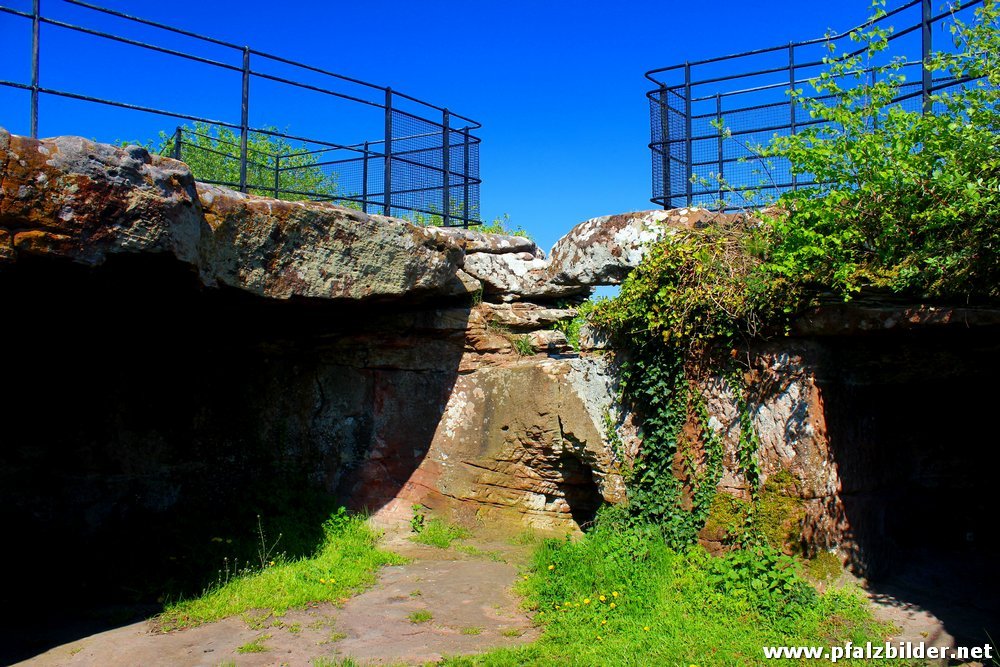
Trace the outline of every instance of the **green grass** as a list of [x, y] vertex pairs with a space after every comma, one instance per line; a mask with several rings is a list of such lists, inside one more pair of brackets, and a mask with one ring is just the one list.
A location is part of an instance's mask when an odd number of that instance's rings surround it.
[[407, 617], [410, 622], [414, 624], [419, 624], [427, 622], [433, 619], [433, 614], [426, 610], [419, 610], [409, 614]]
[[796, 574], [792, 560], [766, 548], [714, 558], [698, 547], [682, 553], [667, 548], [662, 538], [638, 530], [616, 529], [600, 524], [578, 541], [547, 540], [536, 549], [532, 575], [519, 586], [534, 614], [535, 623], [543, 628], [542, 638], [532, 644], [496, 650], [482, 655], [451, 658], [442, 663], [452, 667], [474, 665], [495, 667], [521, 665], [696, 665], [700, 666], [764, 665], [763, 645], [833, 645], [849, 640], [858, 643], [884, 641], [891, 628], [873, 620], [862, 593], [856, 589], [839, 589], [820, 595]]
[[469, 626], [461, 628], [461, 635], [480, 635], [484, 629], [482, 627], [474, 626]]
[[290, 560], [277, 556], [262, 569], [244, 571], [212, 587], [201, 596], [169, 605], [158, 619], [159, 627], [164, 631], [193, 626], [256, 610], [262, 610], [264, 620], [270, 614], [281, 614], [292, 608], [300, 608], [312, 602], [336, 602], [373, 584], [378, 567], [405, 562], [404, 558], [377, 548], [378, 536], [362, 518], [337, 514], [324, 524], [324, 540], [312, 557]]
[[519, 546], [528, 546], [537, 544], [540, 540], [539, 536], [533, 531], [529, 529], [526, 529], [508, 539], [512, 545]]
[[262, 653], [271, 650], [264, 643], [271, 635], [263, 635], [237, 648], [236, 652], [240, 654]]
[[444, 521], [438, 518], [434, 518], [426, 522], [423, 526], [420, 532], [410, 538], [412, 541], [440, 548], [448, 548], [454, 540], [465, 538], [469, 536], [469, 531], [459, 526]]
[[466, 545], [464, 544], [455, 546], [455, 550], [468, 555], [475, 556], [484, 557], [494, 562], [505, 563], [506, 561], [502, 554], [500, 552], [492, 550], [488, 551], [484, 551], [473, 545]]

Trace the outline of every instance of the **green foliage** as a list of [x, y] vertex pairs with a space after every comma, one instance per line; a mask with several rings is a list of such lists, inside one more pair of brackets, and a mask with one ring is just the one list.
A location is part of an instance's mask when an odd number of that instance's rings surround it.
[[413, 515], [410, 521], [410, 527], [413, 532], [418, 534], [422, 532], [425, 526], [426, 521], [426, 517], [423, 506], [415, 503], [412, 507]]
[[[335, 173], [325, 173], [317, 164], [317, 155], [308, 153], [306, 146], [291, 142], [283, 138], [262, 133], [249, 133], [247, 148], [247, 181], [250, 193], [270, 196], [274, 196], [276, 158], [280, 167], [278, 199], [301, 200], [321, 196], [335, 196], [339, 192]], [[240, 181], [240, 134], [230, 128], [195, 122], [192, 126], [182, 125], [181, 158], [191, 169], [196, 179], [224, 184], [230, 187], [237, 187]], [[157, 152], [162, 155], [174, 156], [175, 135], [161, 132]], [[360, 208], [359, 204], [352, 202], [340, 202], [353, 208]], [[271, 126], [268, 131], [277, 131]]]
[[[984, 76], [968, 86], [946, 89], [934, 95], [934, 113], [926, 114], [890, 105], [904, 79], [899, 58], [880, 65], [877, 57], [887, 49], [890, 30], [874, 26], [851, 33], [851, 38], [865, 47], [858, 55], [832, 53], [826, 60], [828, 68], [814, 84], [817, 94], [833, 96], [835, 103], [830, 105], [795, 91], [794, 96], [813, 118], [825, 118], [829, 124], [812, 125], [793, 136], [778, 137], [761, 154], [766, 158], [788, 158], [794, 174], [809, 175], [824, 185], [785, 194], [778, 203], [781, 211], [766, 218], [763, 274], [768, 278], [831, 289], [847, 297], [868, 286], [930, 297], [975, 298], [1000, 296], [1000, 227], [997, 214], [1000, 204], [1000, 12], [995, 1], [989, 0], [976, 10], [976, 20], [969, 26], [957, 20], [952, 30], [957, 52], [935, 54], [927, 69], [958, 78]], [[877, 2], [877, 17], [884, 13], [882, 2]]]
[[834, 580], [842, 573], [843, 567], [840, 560], [837, 555], [829, 551], [821, 551], [812, 558], [806, 561], [805, 565], [808, 575], [815, 581], [822, 582], [826, 582]]
[[414, 624], [419, 624], [427, 622], [433, 619], [433, 614], [426, 610], [419, 610], [409, 614], [407, 617], [410, 622]]
[[463, 539], [469, 536], [469, 532], [462, 527], [446, 522], [439, 518], [433, 518], [426, 522], [418, 533], [409, 539], [415, 542], [444, 549], [449, 547], [454, 540]]
[[300, 608], [311, 602], [337, 601], [374, 583], [376, 570], [382, 565], [403, 563], [402, 557], [377, 549], [376, 544], [379, 536], [369, 528], [363, 517], [347, 515], [345, 511], [337, 511], [323, 524], [324, 539], [314, 556], [289, 560], [281, 554], [271, 556], [266, 539], [262, 538], [267, 559], [260, 568], [249, 567], [233, 572], [227, 570], [221, 573], [218, 581], [199, 597], [168, 605], [158, 620], [161, 629], [168, 630], [189, 627], [254, 610], [263, 610], [265, 614], [280, 614], [291, 608]]
[[514, 349], [519, 356], [531, 356], [535, 353], [534, 345], [530, 336], [526, 334], [522, 335], [509, 335], [508, 338]]
[[563, 332], [570, 346], [576, 351], [580, 351], [581, 347], [580, 337], [582, 328], [588, 321], [590, 315], [594, 310], [597, 302], [588, 299], [579, 305], [575, 306], [576, 314], [572, 319], [559, 321], [554, 324], [555, 329]]
[[240, 654], [262, 653], [271, 650], [264, 643], [271, 635], [262, 635], [247, 643], [236, 648], [236, 652]]
[[707, 517], [720, 459], [697, 387], [715, 372], [723, 375], [739, 407], [738, 463], [752, 490], [758, 485], [757, 440], [736, 358], [739, 341], [784, 332], [790, 317], [830, 292], [849, 298], [861, 288], [880, 288], [908, 294], [967, 299], [1000, 297], [1000, 157], [1000, 99], [1000, 34], [995, 0], [981, 6], [972, 25], [955, 24], [957, 54], [937, 54], [929, 67], [959, 77], [984, 76], [983, 81], [933, 96], [938, 114], [911, 113], [891, 104], [902, 81], [896, 59], [883, 63], [889, 31], [876, 25], [857, 31], [851, 38], [864, 45], [859, 54], [832, 54], [815, 86], [823, 101], [793, 93], [814, 118], [829, 122], [810, 125], [794, 136], [778, 137], [759, 153], [763, 159], [787, 158], [794, 172], [826, 184], [787, 194], [757, 221], [747, 216], [722, 217], [700, 229], [671, 229], [651, 249], [641, 265], [627, 277], [617, 298], [597, 305], [589, 319], [612, 334], [621, 353], [622, 401], [641, 418], [643, 448], [628, 495], [634, 517], [659, 525], [673, 546], [689, 542]]
[[516, 228], [511, 225], [509, 214], [505, 213], [500, 217], [495, 218], [490, 224], [485, 224], [480, 226], [475, 230], [484, 233], [498, 234], [510, 236], [516, 236], [531, 239], [531, 235], [519, 225]]
[[799, 576], [795, 560], [765, 547], [712, 557], [699, 547], [674, 551], [656, 536], [599, 520], [595, 528], [579, 540], [546, 540], [534, 554], [533, 573], [520, 587], [544, 632], [540, 640], [530, 645], [446, 661], [445, 665], [619, 665], [636, 664], [721, 666], [766, 664], [760, 647], [770, 645], [828, 645], [846, 641], [883, 641], [890, 628], [873, 621], [862, 593], [855, 589], [836, 590], [820, 595]]

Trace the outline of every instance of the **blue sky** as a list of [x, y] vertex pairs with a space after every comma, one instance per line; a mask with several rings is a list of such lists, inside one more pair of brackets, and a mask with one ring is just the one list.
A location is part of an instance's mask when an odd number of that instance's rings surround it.
[[[869, 0], [842, 0], [832, 3], [775, 0], [768, 2], [565, 2], [483, 1], [387, 2], [368, 0], [346, 2], [146, 1], [105, 0], [100, 4], [391, 87], [447, 107], [481, 122], [482, 213], [487, 220], [506, 212], [546, 249], [576, 223], [593, 216], [650, 208], [649, 121], [646, 69], [821, 36], [829, 29], [844, 30], [865, 20]], [[103, 53], [52, 27], [43, 32], [42, 84], [162, 105], [193, 114], [239, 121], [238, 77], [212, 79], [199, 68], [138, 54], [121, 46]], [[72, 133], [107, 140], [155, 136], [155, 129], [172, 122], [43, 98], [42, 135]], [[359, 130], [332, 113], [275, 94], [269, 96], [264, 86], [254, 92], [253, 120], [336, 141], [352, 141]], [[0, 14], [0, 78], [24, 80], [28, 59], [28, 23]], [[28, 133], [26, 95], [0, 88], [0, 124], [17, 133]], [[76, 20], [85, 13], [58, 0], [42, 0], [46, 10]], [[86, 12], [88, 26], [112, 30], [120, 24]], [[29, 10], [29, 0], [0, 0], [5, 5]], [[353, 134], [341, 140], [341, 127]]]

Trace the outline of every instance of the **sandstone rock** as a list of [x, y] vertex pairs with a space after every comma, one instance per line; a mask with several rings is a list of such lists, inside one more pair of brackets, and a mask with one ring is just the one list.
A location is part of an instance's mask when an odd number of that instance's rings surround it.
[[534, 349], [538, 352], [554, 354], [571, 352], [572, 350], [564, 333], [558, 330], [541, 330], [531, 332], [528, 336]]
[[477, 253], [502, 254], [507, 253], [528, 253], [543, 260], [544, 255], [532, 240], [526, 237], [478, 232], [476, 229], [469, 229], [450, 227], [427, 227], [432, 234], [457, 242], [468, 254]]
[[514, 331], [534, 330], [551, 327], [555, 323], [573, 318], [576, 314], [576, 310], [569, 308], [551, 308], [527, 302], [499, 303], [498, 304], [488, 303], [481, 304], [486, 319], [491, 322]]
[[[541, 528], [572, 528], [591, 519], [602, 501], [619, 502], [624, 499], [623, 486], [614, 455], [603, 442], [600, 424], [584, 396], [599, 383], [596, 368], [582, 385], [577, 383], [585, 374], [577, 360], [526, 360], [503, 367], [486, 368], [458, 377], [426, 458], [400, 495], [401, 502], [387, 506], [376, 518], [385, 521], [408, 520], [408, 504], [419, 502], [433, 509], [475, 513], [480, 518], [514, 523], [522, 521]], [[600, 399], [609, 404], [609, 394]]]
[[710, 212], [700, 208], [685, 208], [666, 211], [657, 210], [593, 218], [579, 224], [557, 242], [550, 253], [549, 280], [560, 285], [594, 286], [620, 284], [628, 273], [641, 262], [649, 247], [672, 229], [689, 228], [731, 221], [735, 216]]
[[403, 221], [313, 202], [290, 202], [254, 197], [199, 183], [198, 193], [211, 234], [203, 237], [200, 267], [205, 283], [218, 282], [275, 298], [299, 296], [333, 299], [363, 299], [425, 293], [454, 293], [463, 251], [456, 245], [451, 245], [422, 228]]
[[548, 274], [549, 263], [527, 252], [499, 254], [479, 253], [467, 255], [465, 259], [464, 270], [482, 282], [487, 294], [494, 295], [505, 301], [512, 301], [531, 298], [543, 300], [586, 293], [588, 288], [578, 285], [560, 285], [552, 282]]
[[[73, 136], [39, 141], [0, 132], [0, 231], [0, 249], [7, 237], [14, 254], [63, 256], [88, 265], [101, 264], [110, 253], [170, 253], [180, 261], [196, 267], [205, 285], [222, 284], [271, 298], [305, 297], [356, 300], [437, 294], [466, 294], [480, 289], [473, 277], [458, 273], [463, 260], [463, 249], [453, 240], [401, 220], [369, 215], [324, 203], [289, 202], [249, 196], [206, 184], [196, 184], [186, 164], [151, 154], [139, 147], [121, 149]], [[4, 250], [0, 258], [9, 258], [11, 250]]]

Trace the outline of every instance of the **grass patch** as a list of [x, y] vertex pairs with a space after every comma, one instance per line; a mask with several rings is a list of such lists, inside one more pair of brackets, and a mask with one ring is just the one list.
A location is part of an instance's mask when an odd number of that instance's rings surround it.
[[335, 660], [327, 658], [316, 658], [311, 661], [311, 667], [361, 667], [356, 661], [350, 658], [345, 658], [341, 660]]
[[461, 628], [461, 635], [481, 635], [483, 628], [476, 626], [469, 626]]
[[252, 618], [261, 622], [269, 615], [279, 615], [292, 608], [300, 608], [311, 602], [337, 602], [374, 583], [376, 570], [383, 565], [403, 563], [406, 559], [377, 548], [378, 534], [372, 530], [362, 518], [339, 512], [325, 523], [323, 542], [312, 557], [289, 560], [278, 554], [262, 568], [221, 576], [219, 582], [199, 597], [170, 605], [158, 618], [158, 626], [164, 631], [194, 626], [254, 610], [263, 610], [263, 616]]
[[454, 540], [465, 538], [469, 536], [469, 531], [459, 526], [446, 522], [439, 518], [434, 518], [423, 524], [419, 532], [409, 539], [415, 542], [441, 548], [448, 548]]
[[850, 640], [857, 643], [884, 641], [891, 628], [873, 620], [861, 592], [856, 589], [832, 590], [821, 596], [797, 574], [797, 562], [765, 546], [712, 558], [700, 547], [682, 552], [671, 550], [659, 535], [641, 528], [624, 529], [600, 524], [578, 541], [546, 540], [535, 551], [532, 574], [518, 585], [544, 635], [531, 645], [496, 650], [482, 655], [451, 658], [442, 663], [451, 667], [469, 665], [500, 666], [569, 664], [576, 665], [624, 665], [635, 664], [720, 666], [764, 664], [763, 645], [831, 645]]
[[519, 637], [523, 634], [522, 630], [515, 628], [508, 628], [501, 631], [502, 636], [510, 638], [515, 637]]
[[407, 617], [410, 622], [414, 624], [419, 624], [427, 622], [433, 619], [433, 614], [426, 610], [419, 610], [409, 614]]
[[536, 533], [530, 530], [525, 530], [509, 538], [509, 542], [513, 545], [518, 546], [528, 546], [537, 544], [540, 539]]
[[241, 654], [262, 653], [271, 650], [263, 643], [270, 638], [270, 635], [263, 635], [235, 649], [237, 653]]
[[492, 550], [488, 551], [484, 551], [472, 545], [456, 545], [455, 550], [468, 555], [484, 557], [494, 562], [505, 563], [506, 561], [500, 552]]

